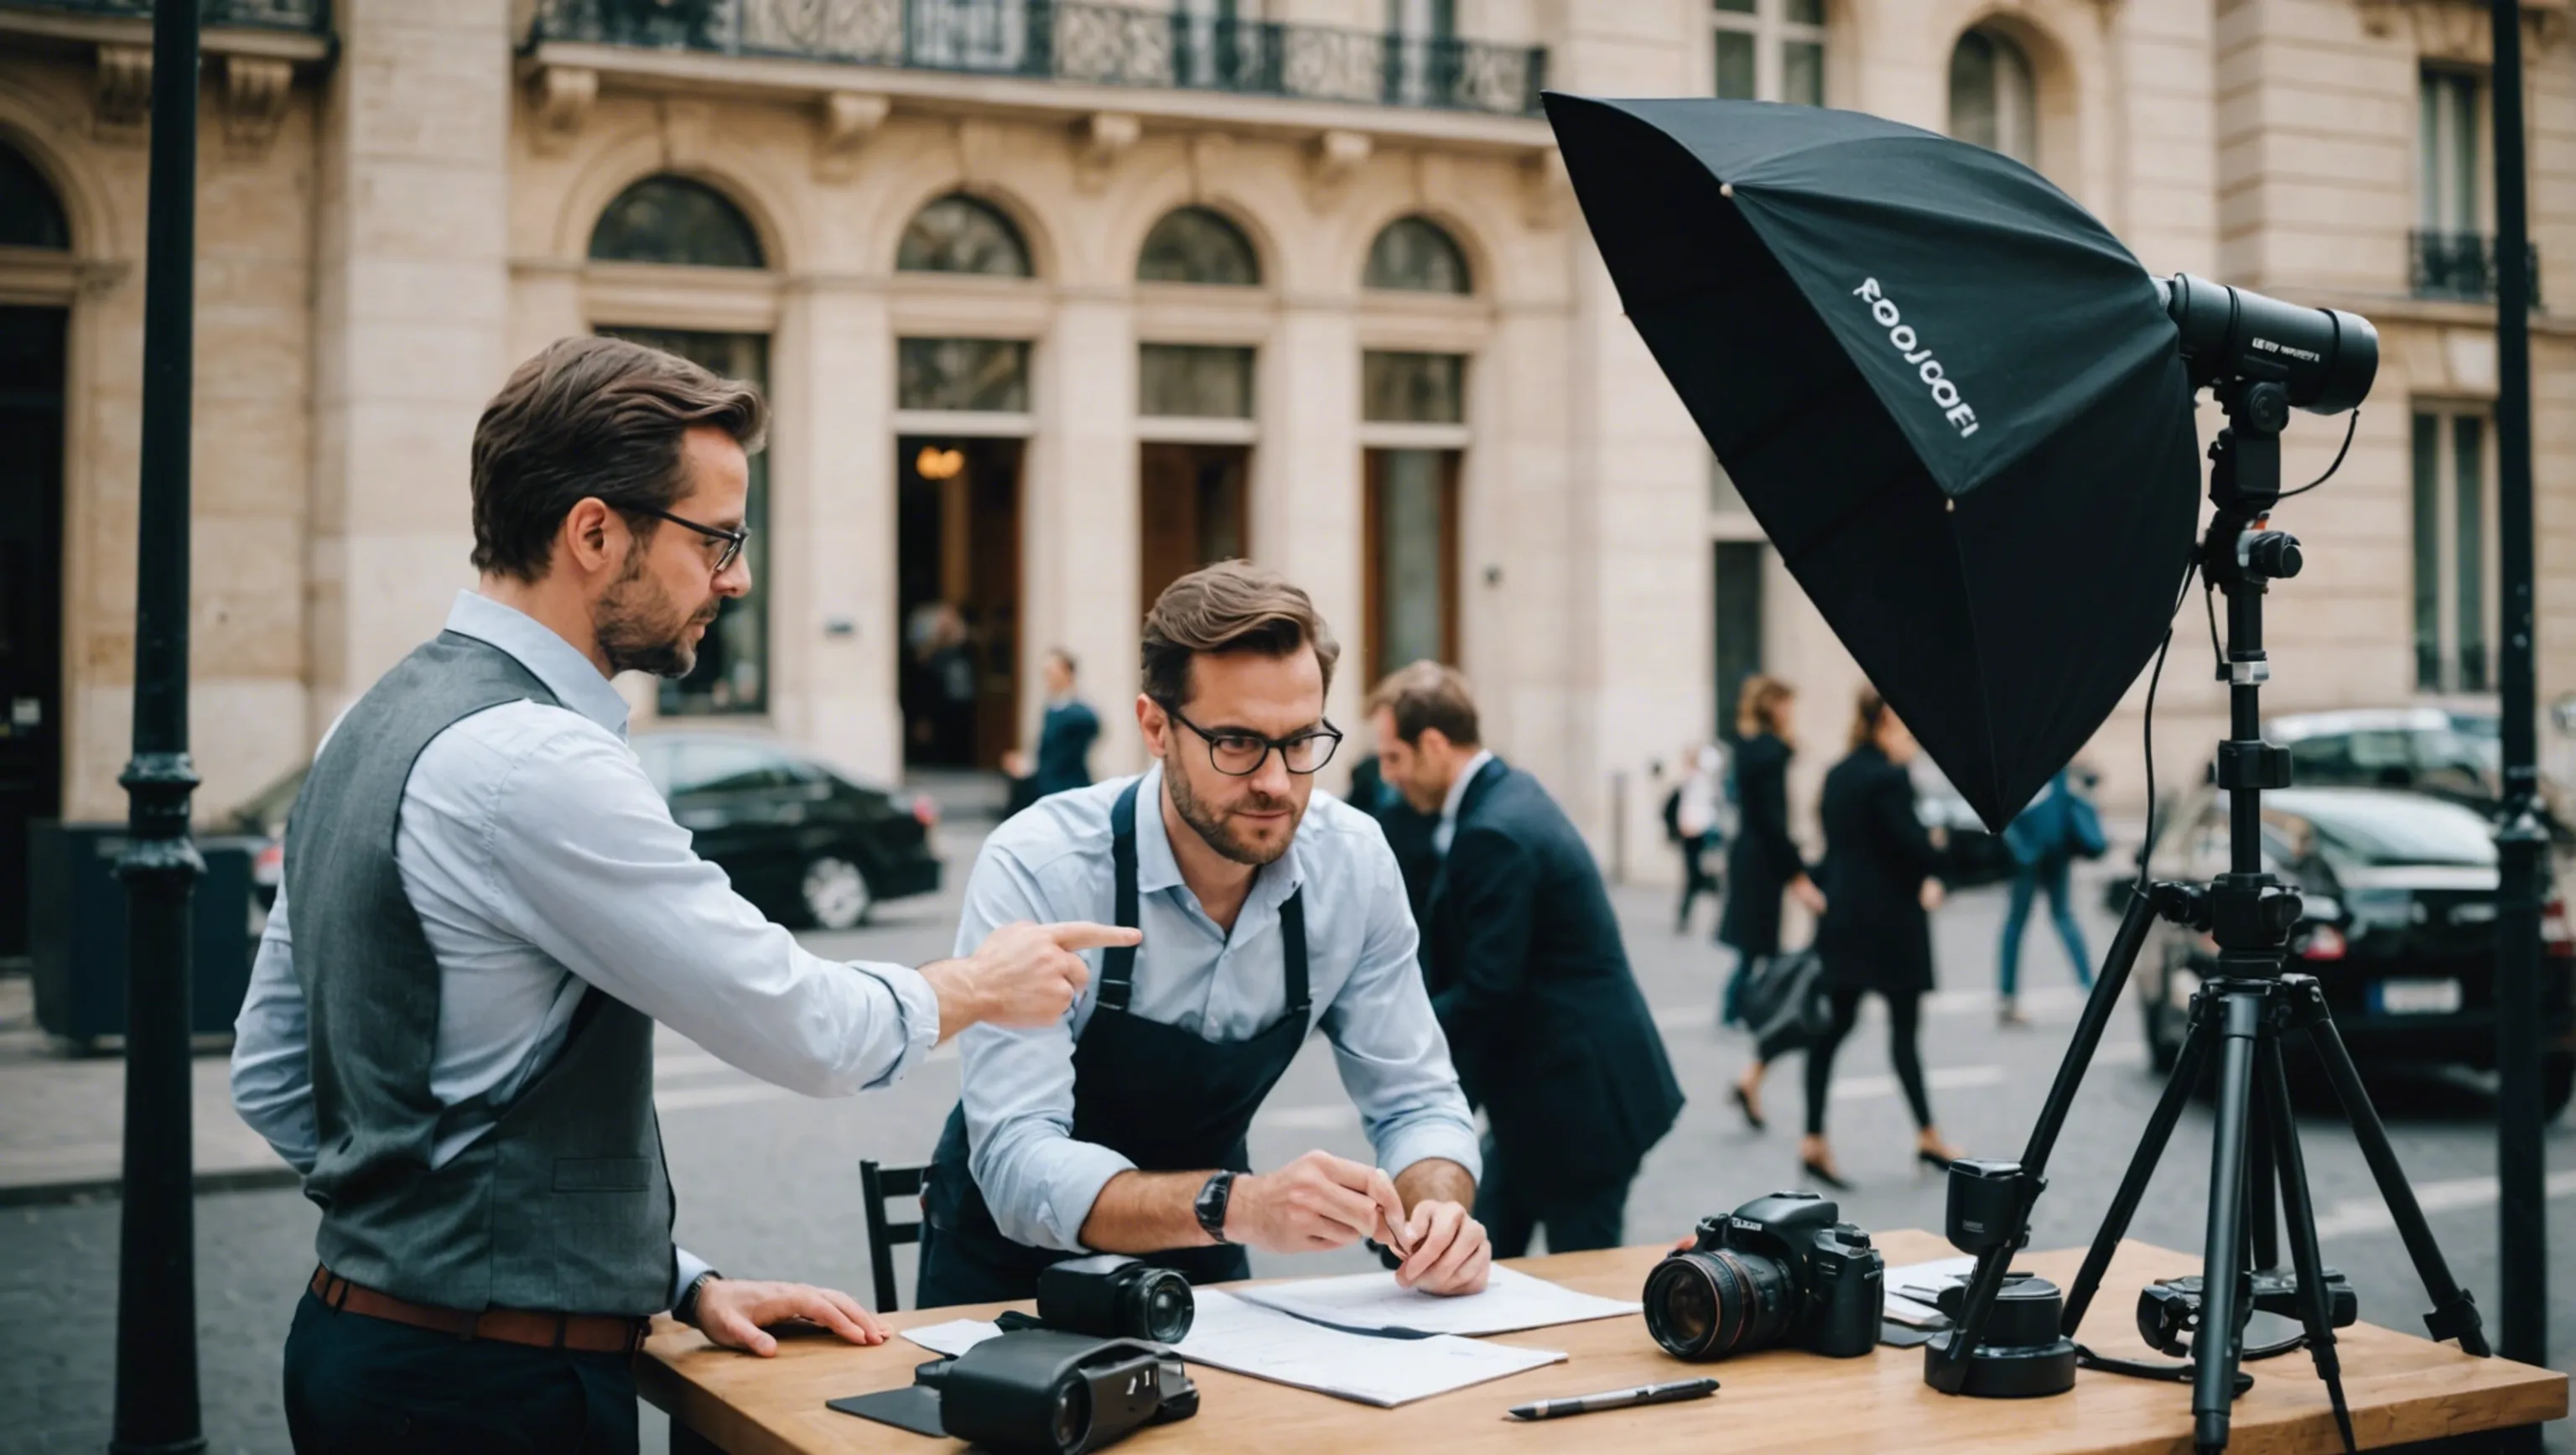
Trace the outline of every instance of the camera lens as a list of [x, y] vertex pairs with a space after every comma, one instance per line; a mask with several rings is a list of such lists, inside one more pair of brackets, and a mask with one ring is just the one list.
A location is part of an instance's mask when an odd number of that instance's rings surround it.
[[1091, 1389], [1083, 1379], [1078, 1377], [1064, 1380], [1056, 1390], [1049, 1431], [1057, 1449], [1068, 1453], [1080, 1449], [1089, 1433], [1091, 1405]]
[[1174, 1270], [1157, 1268], [1145, 1271], [1127, 1290], [1127, 1323], [1140, 1337], [1167, 1344], [1176, 1343], [1185, 1338], [1194, 1321], [1194, 1299], [1185, 1277]]
[[1665, 1350], [1685, 1360], [1712, 1359], [1768, 1347], [1785, 1334], [1794, 1308], [1791, 1272], [1774, 1258], [1733, 1250], [1720, 1249], [1676, 1254], [1657, 1264], [1644, 1289], [1643, 1306], [1650, 1333]]

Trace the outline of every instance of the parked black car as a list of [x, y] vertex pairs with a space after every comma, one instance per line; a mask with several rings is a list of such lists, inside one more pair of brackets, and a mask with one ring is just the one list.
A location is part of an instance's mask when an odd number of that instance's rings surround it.
[[[633, 746], [678, 823], [692, 832], [697, 852], [726, 871], [741, 894], [774, 920], [792, 925], [841, 930], [864, 922], [882, 901], [937, 892], [943, 872], [934, 841], [937, 807], [927, 796], [908, 797], [851, 780], [823, 763], [772, 740], [740, 734], [685, 730], [637, 734]], [[286, 819], [305, 775], [300, 767], [233, 811], [232, 828], [267, 840], [253, 860], [254, 891], [262, 912], [273, 902], [281, 873]]]
[[[2358, 1062], [2413, 1061], [2493, 1069], [2495, 1042], [2493, 1003], [2498, 875], [2492, 825], [2472, 808], [2419, 793], [2378, 789], [2297, 787], [2263, 794], [2263, 850], [2267, 868], [2301, 888], [2306, 914], [2291, 936], [2292, 969], [2316, 976], [2325, 990], [2338, 1029]], [[2216, 944], [2196, 931], [2159, 922], [2141, 956], [2135, 982], [2149, 1053], [2158, 1069], [2170, 1069], [2179, 1051], [2190, 996], [2215, 968]], [[2576, 1089], [2576, 944], [2564, 900], [2553, 891], [2544, 909], [2544, 1115], [2555, 1117]], [[2227, 794], [2206, 787], [2183, 801], [2160, 833], [2149, 864], [2157, 879], [2202, 881], [2227, 868]]]

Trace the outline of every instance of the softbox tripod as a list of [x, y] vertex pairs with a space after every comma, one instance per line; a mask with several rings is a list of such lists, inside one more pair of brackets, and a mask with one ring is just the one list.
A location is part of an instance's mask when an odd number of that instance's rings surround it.
[[[2211, 382], [2230, 423], [2211, 448], [2210, 498], [2216, 508], [2198, 557], [2205, 579], [2227, 598], [2230, 735], [2217, 749], [2216, 784], [2229, 794], [2230, 870], [2208, 884], [2146, 883], [2144, 868], [2020, 1162], [1959, 1160], [1949, 1173], [1947, 1235], [1978, 1260], [1951, 1329], [1927, 1345], [1925, 1380], [1939, 1391], [1976, 1395], [2056, 1392], [2008, 1385], [2008, 1355], [1980, 1347], [2013, 1256], [2028, 1243], [2028, 1218], [2069, 1110], [2154, 922], [2160, 918], [2210, 936], [2218, 944], [2218, 971], [2194, 994], [2180, 1056], [2064, 1305], [2059, 1332], [2072, 1340], [2213, 1050], [2219, 1063], [2203, 1273], [2195, 1290], [2186, 1280], [2152, 1285], [2141, 1303], [2140, 1330], [2171, 1354], [2190, 1348], [2189, 1365], [2146, 1365], [2077, 1352], [2085, 1367], [2191, 1382], [2195, 1448], [2206, 1453], [2226, 1447], [2232, 1398], [2249, 1384], [2240, 1363], [2305, 1346], [2327, 1387], [2346, 1449], [2355, 1448], [2335, 1351], [2335, 1326], [2352, 1322], [2354, 1303], [2322, 1261], [2285, 1070], [2283, 1038], [2302, 1036], [2323, 1066], [2433, 1306], [2425, 1321], [2434, 1340], [2457, 1339], [2465, 1353], [2489, 1354], [2474, 1302], [2452, 1277], [2313, 977], [2283, 972], [2289, 937], [2303, 910], [2299, 894], [2263, 867], [2259, 794], [2290, 785], [2288, 752], [2261, 739], [2260, 690], [2269, 673], [2263, 638], [2263, 603], [2269, 582], [2295, 576], [2302, 565], [2297, 540], [2267, 525], [2281, 493], [2279, 436], [2292, 403], [2280, 381], [2236, 375]], [[2262, 1350], [2244, 1348], [2246, 1318], [2257, 1304], [2299, 1317], [2303, 1336]], [[2280, 1273], [2272, 1188], [2276, 1180], [2294, 1270]]]

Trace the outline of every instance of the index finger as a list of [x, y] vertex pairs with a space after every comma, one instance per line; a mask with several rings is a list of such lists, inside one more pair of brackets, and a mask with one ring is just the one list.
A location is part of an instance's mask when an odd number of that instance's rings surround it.
[[1371, 1168], [1367, 1191], [1384, 1217], [1390, 1246], [1401, 1258], [1410, 1257], [1413, 1250], [1409, 1242], [1406, 1217], [1401, 1198], [1388, 1174], [1383, 1169]]
[[1071, 951], [1093, 948], [1133, 946], [1141, 943], [1142, 935], [1138, 928], [1099, 924], [1092, 922], [1064, 922], [1039, 927], [1061, 948]]
[[793, 1311], [796, 1316], [821, 1324], [846, 1341], [855, 1344], [867, 1344], [875, 1342], [863, 1326], [833, 1300], [828, 1291], [815, 1288], [805, 1289]]

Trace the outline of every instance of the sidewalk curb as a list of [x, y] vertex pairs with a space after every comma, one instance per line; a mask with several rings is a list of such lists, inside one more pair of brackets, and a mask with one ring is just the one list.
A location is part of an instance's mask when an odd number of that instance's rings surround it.
[[[39, 1206], [121, 1198], [122, 1176], [37, 1183], [0, 1184], [0, 1207]], [[299, 1186], [303, 1179], [294, 1169], [282, 1165], [274, 1167], [235, 1168], [197, 1172], [192, 1179], [193, 1192], [199, 1196], [227, 1193], [257, 1191]]]

